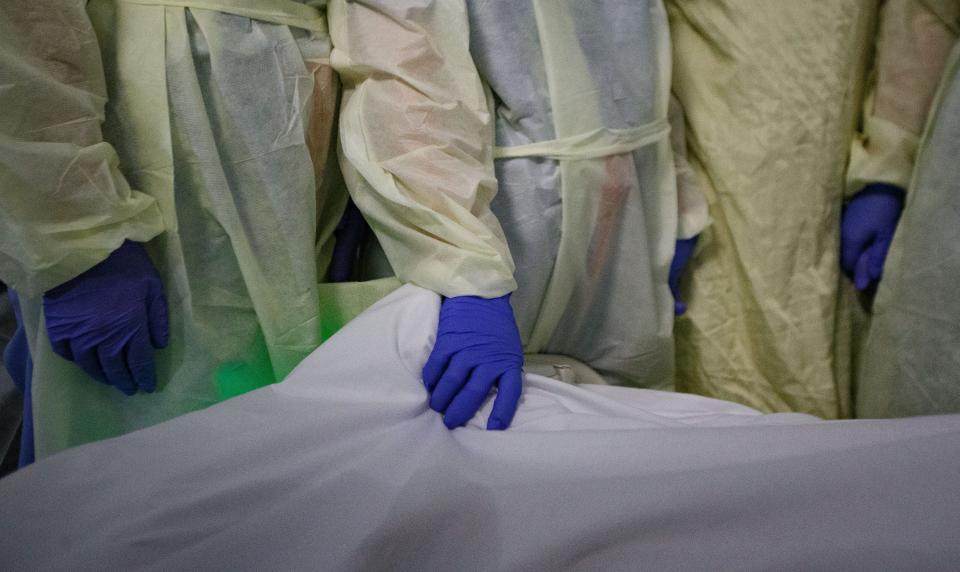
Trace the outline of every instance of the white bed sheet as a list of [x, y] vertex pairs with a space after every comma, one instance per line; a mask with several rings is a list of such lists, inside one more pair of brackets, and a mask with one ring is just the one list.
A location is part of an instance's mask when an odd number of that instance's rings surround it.
[[692, 396], [612, 387], [577, 387], [531, 374], [513, 429], [502, 433], [483, 432], [480, 416], [466, 428], [448, 432], [428, 405], [418, 374], [435, 336], [438, 297], [408, 285], [371, 308], [306, 360], [285, 382], [130, 435], [69, 450], [0, 481], [0, 569], [460, 570], [813, 569], [952, 569], [960, 562], [960, 415], [883, 421], [823, 422], [801, 415], [763, 415], [744, 406]]

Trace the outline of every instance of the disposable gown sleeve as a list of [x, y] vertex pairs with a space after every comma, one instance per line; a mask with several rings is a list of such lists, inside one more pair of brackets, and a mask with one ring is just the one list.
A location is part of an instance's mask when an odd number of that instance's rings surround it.
[[334, 49], [330, 58], [344, 86], [340, 120], [341, 165], [350, 194], [374, 230], [398, 277], [446, 296], [473, 295], [492, 298], [514, 291], [513, 264], [502, 229], [489, 207], [497, 189], [493, 163], [494, 127], [488, 98], [469, 52], [469, 31], [465, 6], [460, 0], [382, 0], [356, 1], [332, 0], [328, 12]]
[[946, 62], [956, 39], [956, 23], [945, 19], [956, 18], [958, 0], [886, 0], [881, 11], [874, 68], [868, 86], [861, 131], [853, 142], [847, 184], [847, 197], [852, 196], [871, 183], [886, 183], [908, 189], [919, 141]]
[[690, 164], [686, 136], [686, 122], [682, 105], [676, 97], [671, 95], [668, 111], [668, 117], [671, 129], [671, 145], [673, 153], [677, 182], [678, 204], [678, 239], [688, 239], [700, 235], [711, 223], [707, 201], [697, 173]]
[[28, 2], [0, 2], [0, 214], [0, 279], [26, 295], [37, 295], [72, 278], [100, 262], [127, 239], [145, 242], [164, 230], [160, 210], [150, 196], [131, 190], [119, 169], [116, 151], [102, 139], [101, 127], [106, 101], [104, 77], [97, 41], [82, 0], [32, 0]]

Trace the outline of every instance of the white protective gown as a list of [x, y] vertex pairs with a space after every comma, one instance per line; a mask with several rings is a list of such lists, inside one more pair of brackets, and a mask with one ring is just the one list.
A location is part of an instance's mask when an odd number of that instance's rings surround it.
[[661, 0], [591, 2], [528, 0], [502, 2], [468, 1], [472, 52], [481, 75], [492, 91], [496, 126], [496, 171], [500, 189], [491, 207], [502, 225], [516, 265], [517, 290], [512, 299], [526, 352], [569, 355], [590, 365], [610, 382], [663, 389], [673, 388], [673, 301], [666, 281], [677, 237], [696, 235], [707, 223], [705, 202], [690, 204], [678, 222], [678, 192], [669, 132], [670, 44], [666, 13]]
[[[487, 3], [435, 2], [336, 2], [330, 4], [332, 60], [344, 84], [340, 131], [343, 172], [353, 199], [371, 225], [398, 278], [446, 295], [499, 296], [515, 290], [512, 300], [528, 354], [561, 354], [588, 363], [610, 381], [650, 387], [672, 388], [672, 303], [666, 282], [677, 233], [691, 237], [707, 224], [706, 205], [693, 188], [689, 168], [683, 171], [687, 184], [679, 198], [668, 126], [670, 56], [665, 13], [659, 0], [625, 6], [612, 2], [601, 10], [578, 3], [515, 2]], [[678, 202], [686, 207], [678, 224]]]

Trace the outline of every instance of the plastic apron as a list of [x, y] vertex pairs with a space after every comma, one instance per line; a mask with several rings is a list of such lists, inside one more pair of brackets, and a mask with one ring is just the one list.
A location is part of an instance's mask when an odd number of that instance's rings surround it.
[[883, 278], [878, 289], [870, 331], [858, 370], [856, 412], [858, 417], [896, 417], [960, 412], [960, 300], [955, 293], [960, 273], [960, 155], [960, 48], [959, 44], [954, 50], [942, 83], [937, 105], [927, 127], [903, 214], [885, 264]]
[[491, 206], [503, 228], [515, 263], [518, 288], [512, 298], [526, 352], [568, 355], [589, 365], [611, 382], [660, 389], [673, 388], [672, 299], [666, 282], [677, 230], [677, 193], [667, 121], [670, 75], [670, 49], [666, 14], [660, 1], [586, 3], [532, 0], [496, 3], [470, 0], [471, 49], [479, 71], [496, 96], [496, 125], [498, 193]]
[[77, 367], [52, 353], [42, 322], [41, 297], [20, 299], [34, 361], [33, 408], [38, 458], [84, 442], [106, 438], [150, 425], [281, 379], [321, 341], [317, 279], [329, 256], [329, 239], [347, 197], [324, 186], [322, 168], [327, 165], [338, 89], [328, 61], [330, 45], [322, 12], [291, 0], [206, 1], [94, 0], [87, 9], [98, 34], [110, 97], [104, 129], [106, 139], [117, 148], [122, 169], [132, 186], [157, 199], [166, 229], [147, 247], [162, 276], [170, 306], [171, 345], [156, 354], [160, 385], [156, 394], [127, 397], [86, 377]]
[[851, 288], [840, 272], [838, 260], [840, 218], [844, 196], [844, 173], [862, 96], [878, 3], [859, 0], [777, 3], [766, 0], [667, 0], [675, 58], [673, 88], [686, 113], [691, 161], [703, 180], [713, 222], [689, 268], [688, 313], [677, 321], [677, 389], [738, 402], [767, 412], [796, 411], [829, 418], [850, 416], [850, 387], [853, 333]]

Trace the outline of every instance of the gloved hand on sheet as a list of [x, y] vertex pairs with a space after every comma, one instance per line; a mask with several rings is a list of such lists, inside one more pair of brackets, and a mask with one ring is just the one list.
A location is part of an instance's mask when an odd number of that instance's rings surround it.
[[684, 314], [687, 308], [686, 304], [682, 301], [680, 289], [680, 280], [687, 265], [693, 253], [699, 237], [697, 236], [687, 239], [680, 239], [676, 241], [675, 253], [672, 262], [669, 275], [669, 286], [675, 302], [674, 307], [676, 316], [680, 316]]
[[842, 217], [841, 230], [841, 267], [848, 276], [852, 277], [857, 290], [863, 291], [879, 281], [882, 275], [884, 264], [903, 206], [904, 190], [896, 186], [884, 184], [873, 184], [866, 187], [852, 198], [846, 206]]
[[93, 378], [115, 387], [127, 395], [133, 395], [139, 390], [149, 393], [155, 391], [157, 379], [153, 353], [155, 348], [166, 347], [169, 337], [168, 309], [160, 276], [141, 244], [127, 241], [102, 262], [69, 281], [46, 292], [44, 296], [44, 310], [48, 334], [53, 351], [62, 357], [75, 363]]
[[440, 310], [437, 340], [422, 372], [423, 380], [430, 395], [430, 408], [444, 414], [444, 424], [451, 429], [464, 425], [476, 414], [494, 387], [498, 388], [492, 411], [487, 423], [488, 430], [502, 430], [508, 427], [515, 413], [522, 390], [523, 348], [508, 295], [490, 300], [473, 296], [462, 296], [444, 299]]

